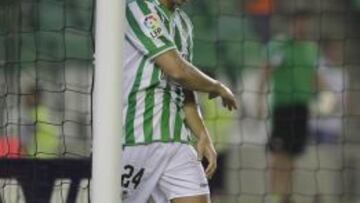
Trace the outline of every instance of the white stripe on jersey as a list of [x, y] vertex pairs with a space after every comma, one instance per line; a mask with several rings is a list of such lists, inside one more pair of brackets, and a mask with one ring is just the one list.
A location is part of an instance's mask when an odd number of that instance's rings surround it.
[[163, 90], [158, 88], [156, 89], [155, 90], [155, 102], [153, 123], [153, 139], [156, 140], [161, 140], [161, 125], [159, 125], [161, 122], [163, 106]]
[[143, 128], [144, 117], [143, 117], [145, 110], [145, 92], [143, 91], [137, 93], [136, 98], [137, 101], [135, 115], [134, 128], [135, 140], [137, 143], [141, 143], [145, 142], [145, 137], [144, 133]]
[[176, 115], [176, 110], [177, 108], [175, 103], [174, 102], [170, 102], [170, 111], [169, 126], [170, 124], [169, 129], [170, 135], [169, 135], [171, 139], [174, 139], [175, 134], [174, 134]]
[[189, 141], [189, 139], [191, 135], [191, 134], [188, 128], [184, 125], [182, 125], [181, 130], [181, 139], [182, 141], [187, 140]]
[[[126, 97], [127, 96], [129, 95], [133, 85], [135, 81], [137, 70], [141, 63], [142, 59], [140, 56], [142, 56], [142, 54], [138, 52], [138, 50], [129, 43], [125, 42], [124, 48], [127, 50], [124, 54], [124, 59], [126, 59], [125, 63], [124, 72], [127, 73], [123, 75], [123, 93]], [[126, 106], [128, 101], [125, 96], [124, 99], [125, 97], [124, 105]], [[130, 65], [128, 61], [132, 62]]]

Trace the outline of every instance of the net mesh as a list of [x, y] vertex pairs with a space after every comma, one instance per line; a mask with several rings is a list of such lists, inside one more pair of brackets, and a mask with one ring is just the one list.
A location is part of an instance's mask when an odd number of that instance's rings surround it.
[[[218, 173], [212, 181], [214, 200], [218, 202], [265, 202], [272, 195], [269, 183], [270, 153], [265, 149], [272, 130], [272, 111], [271, 98], [274, 94], [271, 84], [262, 92], [259, 88], [261, 69], [265, 63], [272, 63], [268, 43], [280, 41], [285, 35], [289, 35], [289, 26], [296, 26], [291, 24], [291, 15], [304, 10], [310, 13], [313, 19], [308, 40], [315, 42], [318, 46], [316, 67], [319, 74], [328, 85], [327, 90], [315, 93], [310, 103], [309, 134], [309, 143], [303, 156], [297, 159], [294, 170], [294, 181], [291, 186], [293, 191], [292, 196], [294, 202], [359, 202], [359, 159], [358, 155], [359, 139], [357, 133], [359, 112], [354, 102], [358, 100], [358, 73], [359, 60], [357, 56], [359, 51], [359, 9], [357, 1], [320, 0], [316, 1], [288, 1], [284, 0], [242, 1], [231, 0], [223, 1], [194, 1], [187, 7], [193, 21], [195, 33], [195, 64], [207, 72], [228, 83], [235, 90], [242, 107], [237, 113], [231, 113], [221, 110], [219, 103], [202, 100], [202, 109], [220, 157]], [[258, 102], [259, 94], [269, 97], [264, 117], [258, 115]]]
[[91, 137], [91, 105], [93, 77], [93, 39], [92, 34], [94, 14], [94, 1], [90, 0], [69, 1], [43, 0], [5, 0], [0, 2], [0, 128], [1, 178], [1, 198], [3, 202], [37, 202], [69, 202], [87, 202], [89, 185], [85, 178], [88, 178]]
[[[220, 107], [219, 101], [206, 101], [206, 95], [201, 95], [201, 107], [219, 155], [219, 170], [211, 185], [213, 192], [213, 202], [232, 202], [251, 203], [264, 202], [270, 191], [268, 184], [269, 154], [265, 147], [271, 132], [271, 108], [265, 108], [265, 116], [258, 117], [257, 95], [272, 96], [271, 87], [259, 92], [260, 68], [268, 59], [264, 53], [267, 43], [283, 33], [288, 33], [289, 15], [301, 9], [311, 11], [314, 18], [313, 29], [310, 39], [320, 45], [316, 58], [334, 57], [338, 62], [324, 69], [319, 67], [318, 72], [328, 80], [332, 88], [316, 96], [311, 103], [311, 113], [310, 126], [312, 135], [305, 154], [298, 159], [294, 171], [293, 197], [298, 202], [348, 203], [359, 201], [360, 185], [360, 167], [358, 126], [360, 111], [358, 103], [360, 85], [357, 79], [359, 75], [360, 15], [359, 1], [353, 0], [291, 0], [264, 1], [230, 0], [193, 0], [185, 8], [193, 21], [195, 34], [194, 63], [209, 74], [226, 82], [234, 89], [241, 104], [239, 111], [230, 113]], [[1, 0], [0, 8], [0, 153], [2, 157], [0, 167], [0, 195], [3, 202], [24, 202], [25, 198], [35, 198], [35, 202], [67, 202], [89, 202], [88, 168], [92, 134], [91, 130], [93, 70], [93, 40], [94, 0]], [[41, 182], [51, 196], [42, 195], [34, 197], [39, 192], [28, 188]]]

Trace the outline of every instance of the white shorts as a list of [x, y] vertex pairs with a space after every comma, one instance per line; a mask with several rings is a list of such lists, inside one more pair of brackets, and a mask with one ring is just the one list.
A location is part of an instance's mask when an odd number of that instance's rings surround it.
[[194, 196], [209, 194], [208, 182], [205, 175], [201, 162], [197, 160], [197, 153], [191, 145], [178, 143], [153, 143], [148, 145], [132, 146], [128, 146], [124, 149], [122, 162], [123, 166], [122, 182], [123, 200], [124, 203], [146, 203], [150, 197], [157, 203], [167, 203], [174, 198]]

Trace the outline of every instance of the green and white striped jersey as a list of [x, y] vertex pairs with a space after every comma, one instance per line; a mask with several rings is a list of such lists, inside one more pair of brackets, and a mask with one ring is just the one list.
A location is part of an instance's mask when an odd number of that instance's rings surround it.
[[153, 59], [163, 53], [172, 49], [177, 49], [181, 55], [189, 61], [192, 61], [192, 25], [190, 20], [186, 14], [177, 7], [174, 12], [168, 9], [157, 0], [139, 0], [131, 2], [127, 6], [126, 13], [127, 23], [126, 40], [124, 52], [125, 57], [124, 78], [124, 92], [125, 96], [124, 115], [125, 145], [131, 145], [148, 144], [154, 142], [188, 142], [190, 139], [190, 133], [185, 124], [182, 110], [184, 98], [184, 94], [181, 87], [168, 79], [161, 71], [154, 62]]

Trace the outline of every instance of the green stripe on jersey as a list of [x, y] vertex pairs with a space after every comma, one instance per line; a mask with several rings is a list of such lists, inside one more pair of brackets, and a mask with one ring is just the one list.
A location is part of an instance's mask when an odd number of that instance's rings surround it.
[[171, 100], [170, 91], [170, 87], [168, 83], [163, 94], [163, 110], [161, 120], [161, 138], [164, 142], [165, 141], [169, 140], [170, 134], [169, 126], [170, 114], [170, 104]]
[[181, 131], [183, 123], [183, 120], [181, 116], [180, 115], [181, 110], [182, 106], [181, 104], [182, 100], [181, 98], [182, 94], [182, 90], [181, 87], [176, 87], [175, 91], [176, 95], [175, 102], [176, 100], [176, 114], [175, 121], [174, 136], [174, 140], [176, 141], [180, 141], [181, 139]]
[[126, 137], [125, 139], [126, 143], [132, 144], [135, 143], [134, 126], [135, 117], [136, 111], [137, 100], [136, 99], [137, 92], [140, 86], [141, 80], [141, 79], [146, 62], [147, 58], [145, 57], [144, 57], [141, 62], [137, 70], [135, 81], [128, 98], [128, 108], [126, 116], [126, 125], [125, 127]]
[[189, 57], [189, 62], [192, 62], [193, 56], [193, 42], [191, 38], [191, 35], [189, 35], [188, 40], [187, 38], [189, 45], [187, 46]]
[[145, 16], [151, 14], [151, 12], [149, 8], [148, 7], [147, 3], [143, 0], [137, 0], [136, 2], [139, 7]]
[[181, 131], [183, 123], [183, 121], [180, 115], [181, 108], [177, 107], [176, 114], [175, 122], [174, 135], [174, 140], [177, 141], [181, 141]]
[[153, 115], [154, 110], [155, 98], [154, 99], [156, 83], [157, 84], [158, 83], [160, 74], [160, 69], [156, 67], [154, 67], [151, 79], [151, 86], [146, 90], [145, 103], [144, 121], [143, 125], [145, 138], [145, 142], [151, 142], [153, 139], [153, 121], [154, 113]]
[[178, 49], [178, 50], [182, 50], [182, 44], [181, 35], [178, 27], [176, 27], [175, 32], [175, 43]]

